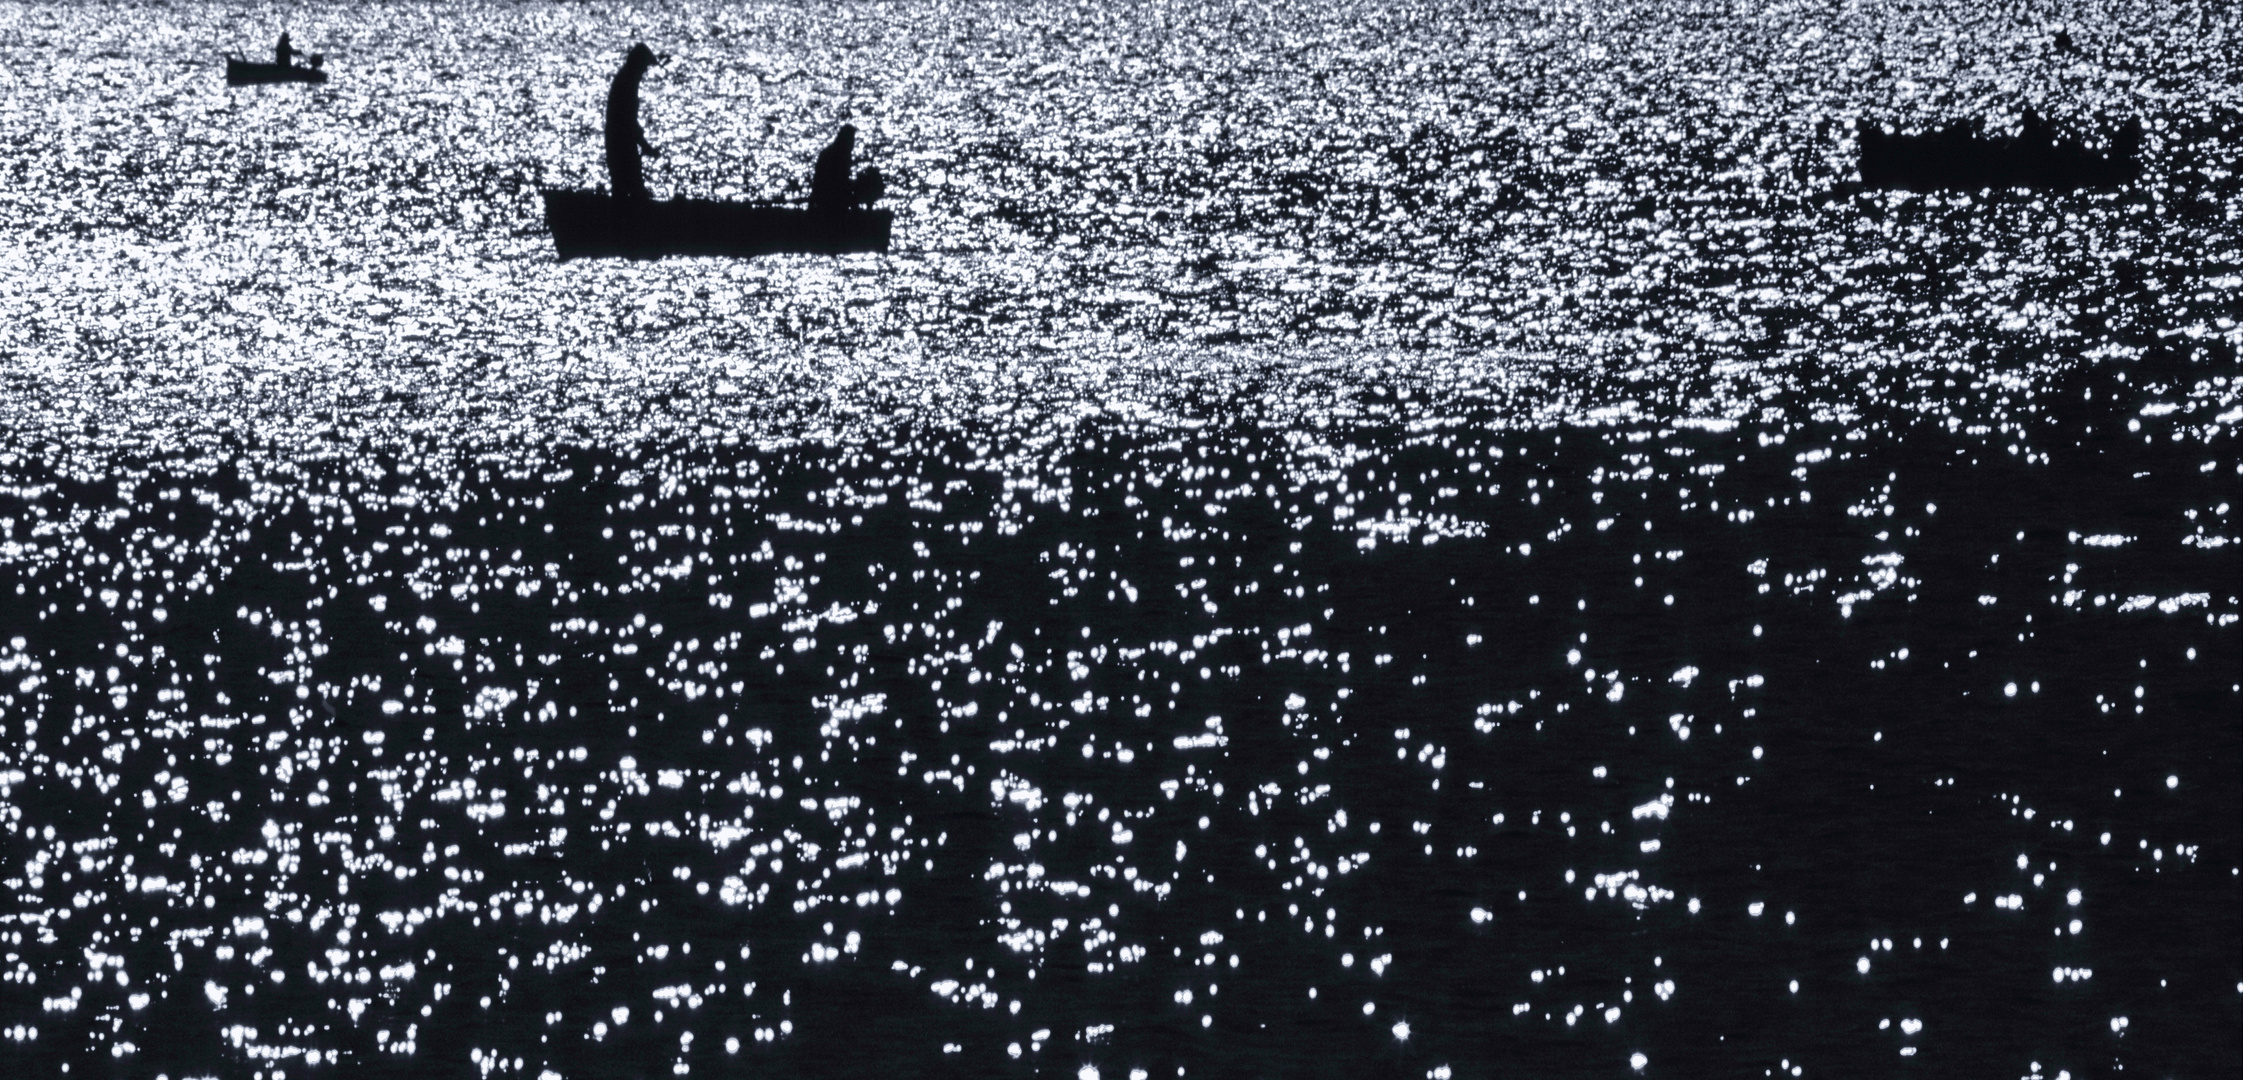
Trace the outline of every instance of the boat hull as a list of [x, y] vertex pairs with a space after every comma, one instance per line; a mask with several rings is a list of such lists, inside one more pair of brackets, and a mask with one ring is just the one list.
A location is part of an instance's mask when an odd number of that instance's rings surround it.
[[692, 199], [657, 200], [619, 199], [602, 192], [544, 189], [546, 216], [559, 259], [618, 257], [644, 260], [672, 256], [750, 257], [784, 253], [816, 254], [885, 253], [889, 248], [894, 212], [885, 210], [811, 211], [807, 209]]
[[1915, 135], [1890, 134], [1865, 124], [1859, 133], [1861, 178], [1866, 187], [1922, 191], [2021, 188], [2074, 189], [2122, 186], [2140, 177], [2141, 167], [2135, 146], [2123, 143], [2101, 155], [2076, 142], [2030, 142], [2020, 139], [1987, 137], [1954, 131]]
[[227, 81], [230, 86], [252, 85], [295, 82], [302, 83], [326, 83], [328, 74], [323, 70], [292, 65], [264, 64], [229, 58], [227, 65]]

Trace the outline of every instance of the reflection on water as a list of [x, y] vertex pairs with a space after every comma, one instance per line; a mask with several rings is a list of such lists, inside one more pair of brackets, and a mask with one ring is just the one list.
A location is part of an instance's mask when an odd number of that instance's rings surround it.
[[[2236, 1058], [2237, 662], [2234, 256], [2214, 240], [2237, 206], [2217, 145], [2234, 123], [2230, 27], [2178, 7], [2064, 16], [2086, 56], [2047, 53], [2041, 15], [1738, 7], [1531, 11], [684, 7], [655, 18], [516, 4], [443, 12], [379, 7], [289, 28], [335, 72], [328, 87], [226, 92], [206, 56], [278, 29], [221, 9], [9, 15], [19, 86], [0, 114], [19, 151], [1, 292], [0, 603], [0, 1031], [12, 1058], [149, 1076], [458, 1071], [564, 1077], [671, 1073], [1175, 1075], [1836, 1072], [1907, 1057], [1957, 1071], [2175, 1070]], [[783, 194], [847, 107], [902, 205], [892, 257], [558, 266], [534, 216], [536, 185], [596, 183], [598, 103], [620, 41], [672, 50], [645, 93], [657, 193]], [[2151, 116], [2145, 184], [2117, 194], [1917, 196], [1850, 192], [1847, 120], [2000, 111]]]
[[[20, 90], [1, 108], [23, 184], [6, 200], [0, 347], [11, 358], [10, 421], [75, 441], [251, 427], [291, 438], [333, 428], [635, 441], [699, 430], [826, 433], [907, 413], [973, 418], [988, 404], [1203, 415], [1210, 404], [1174, 401], [1179, 379], [1238, 380], [1250, 407], [1313, 406], [1420, 371], [1455, 374], [1476, 395], [1522, 361], [1604, 372], [1607, 398], [1746, 411], [1768, 382], [1805, 384], [1844, 403], [1856, 388], [1946, 402], [1912, 381], [1936, 362], [2011, 371], [2181, 332], [2226, 350], [2219, 300], [2239, 271], [2230, 245], [2213, 242], [2239, 191], [2223, 150], [2237, 119], [2231, 25], [2185, 6], [2125, 5], [2083, 12], [1698, 7], [1497, 12], [1418, 4], [1367, 16], [1354, 5], [1245, 9], [681, 5], [663, 17], [530, 4], [300, 13], [291, 31], [328, 55], [332, 84], [226, 90], [208, 58], [278, 29], [222, 6], [88, 18], [69, 8], [27, 7], [10, 20]], [[813, 158], [845, 113], [864, 131], [860, 156], [885, 171], [899, 217], [892, 257], [560, 266], [541, 223], [536, 187], [601, 183], [600, 108], [623, 42], [644, 39], [673, 55], [643, 93], [657, 195], [799, 196]], [[2148, 117], [2144, 183], [2108, 193], [1854, 194], [1853, 119], [1873, 115], [1912, 130], [1961, 114], [2010, 125], [2028, 104], [2066, 129]], [[1318, 359], [1335, 387], [1269, 384]], [[2043, 48], [2055, 23], [2069, 24], [2087, 58]]]
[[[11, 977], [45, 1004], [8, 1018], [42, 1054], [119, 1053], [174, 1069], [470, 1056], [568, 1075], [763, 1054], [802, 1072], [918, 1067], [945, 1052], [1054, 1069], [1310, 1067], [1321, 1059], [1555, 1067], [1638, 1050], [1733, 1064], [1809, 1053], [1856, 1056], [1873, 1030], [1894, 1049], [2039, 1048], [2081, 1009], [2144, 1034], [2211, 1022], [2221, 993], [2144, 998], [2151, 981], [2204, 972], [2152, 915], [2221, 879], [2203, 859], [2235, 792], [2203, 721], [2233, 704], [2232, 454], [2206, 461], [2198, 438], [2054, 449], [2073, 481], [2140, 499], [2052, 509], [2045, 465], [1920, 424], [1903, 453], [1848, 425], [1623, 425], [1313, 438], [1242, 430], [1181, 440], [1085, 427], [1066, 445], [999, 457], [962, 440], [674, 454], [169, 462], [88, 482], [16, 460], [8, 552], [24, 601], [9, 619]], [[2052, 985], [2068, 1003], [2022, 1029], [1985, 1030], [1982, 1001]]]

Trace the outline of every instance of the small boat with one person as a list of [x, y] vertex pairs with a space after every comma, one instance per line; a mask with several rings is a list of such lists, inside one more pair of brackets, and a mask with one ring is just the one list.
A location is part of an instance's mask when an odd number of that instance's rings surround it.
[[297, 65], [292, 61], [299, 53], [292, 45], [287, 34], [283, 32], [275, 49], [274, 62], [261, 63], [230, 55], [227, 59], [227, 81], [229, 86], [238, 86], [292, 82], [311, 83], [325, 83], [329, 76], [323, 69], [324, 56], [312, 53], [308, 58], [308, 66]]
[[2100, 154], [2075, 138], [2061, 138], [2035, 111], [2027, 109], [2017, 136], [1988, 136], [1979, 122], [1951, 122], [1940, 130], [1919, 134], [1898, 134], [1866, 121], [1858, 126], [1861, 178], [1865, 187], [1921, 191], [2020, 188], [2076, 189], [2119, 186], [2139, 178], [2142, 131], [2138, 121], [2123, 125]]

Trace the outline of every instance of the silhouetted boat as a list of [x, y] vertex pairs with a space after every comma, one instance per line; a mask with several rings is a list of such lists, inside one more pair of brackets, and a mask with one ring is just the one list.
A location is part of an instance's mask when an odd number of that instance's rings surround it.
[[229, 56], [227, 63], [227, 81], [229, 86], [237, 86], [288, 82], [325, 83], [329, 77], [323, 69], [302, 66], [252, 62]]
[[610, 257], [651, 259], [674, 255], [746, 257], [783, 253], [819, 254], [884, 253], [889, 249], [893, 211], [861, 209], [819, 211], [774, 205], [693, 199], [618, 199], [604, 192], [543, 189], [546, 215], [559, 259]]
[[1864, 186], [1922, 191], [2026, 187], [2073, 189], [2122, 185], [2140, 177], [2140, 127], [2134, 124], [2123, 127], [2107, 153], [2097, 153], [2076, 140], [2057, 140], [2040, 131], [2033, 137], [1989, 137], [1959, 123], [1937, 132], [1914, 135], [1895, 134], [1866, 123], [1859, 125], [1860, 170]]

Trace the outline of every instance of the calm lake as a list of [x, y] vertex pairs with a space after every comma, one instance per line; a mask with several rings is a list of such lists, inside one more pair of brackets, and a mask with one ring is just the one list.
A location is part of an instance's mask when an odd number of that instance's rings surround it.
[[[2165, 3], [909, 4], [5, 4], [0, 20], [0, 981], [0, 1067], [27, 1075], [163, 1077], [782, 1075], [856, 1077], [2233, 1076], [2243, 1058], [2243, 503], [2238, 21], [2217, 5]], [[556, 262], [537, 191], [600, 186], [606, 85], [636, 40], [665, 55], [641, 95], [657, 197], [800, 198], [818, 151], [847, 120], [897, 215], [888, 255]], [[2114, 191], [1861, 191], [1855, 122], [2015, 130], [2027, 106], [2093, 145], [2142, 120], [2144, 177]], [[330, 82], [227, 89], [224, 53], [266, 58], [284, 29]]]

